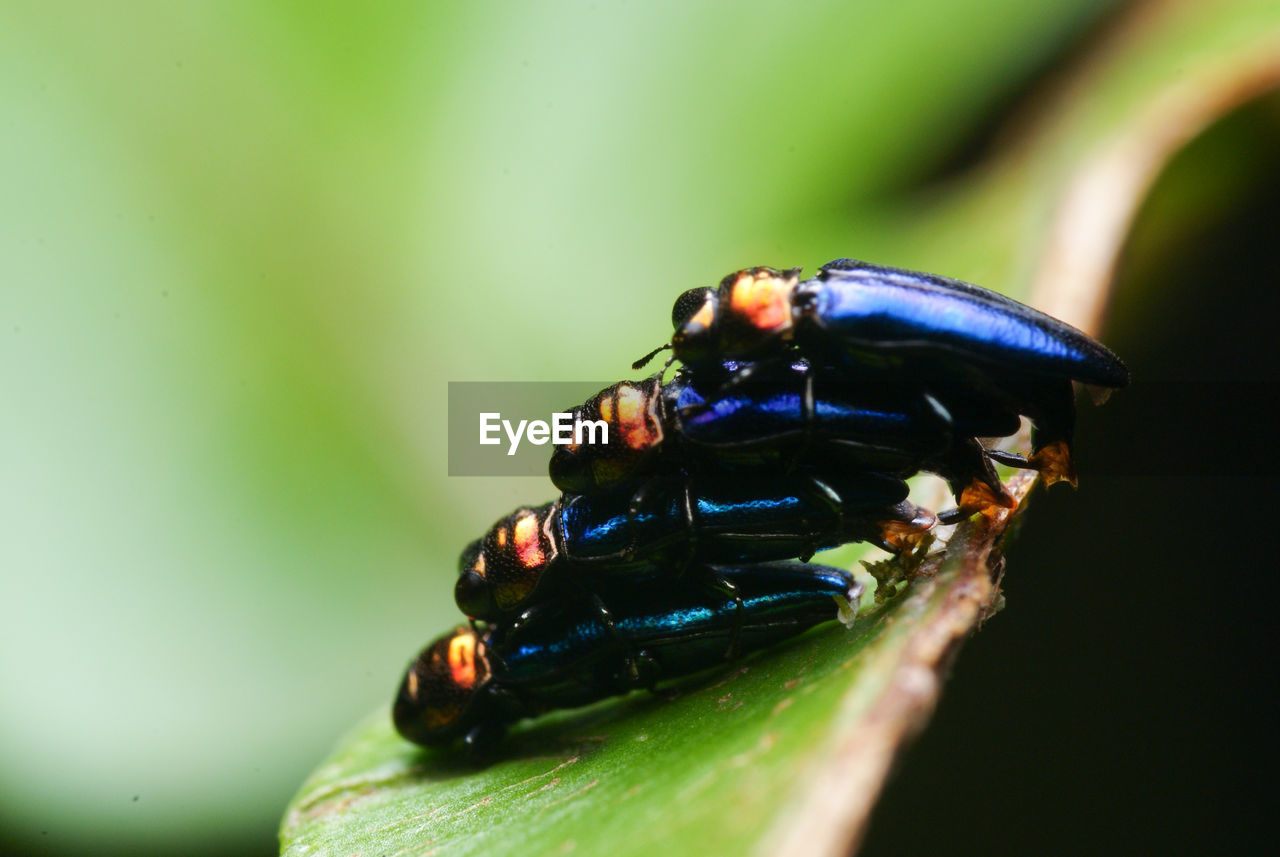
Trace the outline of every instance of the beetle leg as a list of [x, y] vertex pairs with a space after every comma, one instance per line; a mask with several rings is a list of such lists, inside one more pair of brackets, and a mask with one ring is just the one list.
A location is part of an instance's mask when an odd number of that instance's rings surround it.
[[[699, 403], [682, 407], [680, 411], [681, 418], [690, 418], [695, 417], [711, 409], [713, 400], [721, 398], [735, 388], [751, 378], [759, 370], [760, 362], [755, 362], [747, 365], [736, 370], [725, 380], [719, 384], [713, 396], [709, 396]], [[774, 361], [763, 361], [768, 364]]]
[[895, 556], [901, 553], [900, 548], [881, 537], [868, 537], [866, 540], [882, 550]]
[[642, 658], [652, 663], [652, 659], [647, 654], [635, 649], [632, 643], [618, 628], [612, 614], [598, 593], [592, 592], [590, 596], [590, 601], [596, 612], [597, 617], [608, 633], [622, 648], [625, 668], [630, 681], [637, 686], [643, 686], [644, 682], [641, 676]]
[[686, 549], [686, 555], [682, 569], [688, 567], [694, 560], [696, 555], [698, 538], [698, 531], [696, 511], [696, 503], [693, 497], [691, 479], [686, 473], [684, 481], [683, 488], [684, 519], [687, 530]]
[[489, 756], [505, 734], [508, 722], [513, 719], [512, 712], [528, 712], [537, 710], [535, 705], [514, 689], [491, 684], [477, 702], [489, 715], [480, 719], [463, 737], [463, 744], [472, 760], [481, 760]]
[[1053, 484], [1058, 481], [1065, 481], [1073, 485], [1077, 483], [1069, 446], [1065, 441], [1059, 441], [1043, 447], [1035, 454], [1029, 458], [1012, 452], [994, 449], [987, 451], [988, 457], [997, 462], [1014, 468], [1036, 470], [1044, 476], [1046, 484]]
[[987, 449], [986, 454], [992, 460], [1006, 466], [1022, 469], [1037, 469], [1035, 464], [1029, 461], [1027, 457], [1020, 454], [998, 449]]
[[1046, 486], [1065, 481], [1074, 487], [1077, 482], [1071, 447], [1075, 421], [1074, 389], [1070, 380], [1060, 379], [1038, 392], [1034, 400], [1034, 412], [1028, 413], [1033, 423], [1031, 436], [1033, 453], [1029, 460], [1039, 472]]
[[524, 611], [513, 619], [508, 622], [503, 630], [505, 635], [515, 631], [525, 624], [531, 615], [536, 615], [537, 611], [537, 605]]
[[995, 508], [1016, 509], [1016, 501], [1003, 486], [984, 447], [974, 438], [966, 438], [950, 446], [943, 460], [938, 463], [936, 472], [945, 478], [957, 503], [957, 508], [940, 513], [939, 520], [943, 523], [955, 523], [977, 512], [992, 513]]
[[789, 474], [797, 469], [803, 459], [810, 454], [813, 443], [813, 437], [816, 419], [816, 410], [814, 386], [815, 373], [811, 364], [805, 361], [801, 399], [802, 434], [800, 443], [795, 445], [791, 449], [787, 466], [784, 472]]
[[660, 676], [660, 669], [656, 660], [644, 650], [635, 648], [634, 644], [618, 628], [609, 609], [597, 592], [592, 592], [590, 598], [600, 621], [608, 633], [622, 649], [625, 674], [624, 680], [629, 686], [646, 688], [652, 691]]
[[712, 570], [709, 576], [708, 585], [718, 596], [731, 598], [735, 604], [734, 621], [729, 645], [724, 656], [727, 661], [736, 658], [739, 653], [740, 638], [744, 622], [745, 604], [737, 585], [723, 574]]
[[957, 500], [957, 507], [937, 513], [938, 522], [945, 525], [957, 523], [968, 518], [977, 512], [991, 518], [1001, 509], [1017, 509], [1017, 500], [1004, 489], [997, 495], [983, 482], [976, 479], [961, 491]]
[[796, 352], [789, 349], [779, 354], [761, 358], [735, 370], [717, 387], [716, 396], [722, 396], [750, 379], [763, 369], [784, 361], [790, 362], [797, 356]]
[[649, 498], [655, 485], [660, 481], [656, 476], [644, 482], [632, 495], [628, 508], [627, 523], [630, 540], [622, 555], [623, 560], [629, 562], [633, 560], [639, 547], [639, 533], [635, 522]]
[[632, 654], [628, 664], [628, 679], [634, 686], [646, 689], [651, 693], [658, 695], [656, 685], [661, 676], [660, 666], [656, 660], [644, 650], [637, 650]]
[[[836, 490], [816, 476], [809, 474], [806, 478], [810, 488], [814, 489], [813, 496], [827, 507], [834, 517], [833, 530], [838, 533], [843, 533], [845, 527], [844, 506], [844, 500]], [[808, 561], [817, 550], [817, 546], [814, 542], [814, 528], [806, 520], [804, 524], [808, 534], [808, 543], [806, 547], [806, 553], [801, 557], [802, 561]]]
[[1029, 460], [1039, 472], [1046, 486], [1050, 486], [1059, 482], [1066, 482], [1075, 488], [1078, 482], [1069, 442], [1064, 439], [1042, 446]]
[[694, 418], [702, 414], [711, 409], [711, 405], [708, 400], [704, 400], [695, 404], [690, 404], [681, 406], [678, 411], [679, 417], [682, 420]]
[[957, 498], [960, 508], [986, 512], [996, 507], [1013, 510], [1017, 507], [1017, 501], [1004, 486], [995, 470], [991, 460], [986, 451], [975, 438], [967, 438], [961, 446], [965, 458], [973, 471], [973, 477], [969, 484], [962, 488]]
[[474, 759], [482, 758], [488, 755], [505, 734], [506, 727], [504, 723], [493, 721], [481, 721], [466, 733], [462, 740], [469, 754]]
[[816, 411], [814, 385], [815, 376], [812, 365], [806, 361], [803, 374], [804, 386], [802, 397], [804, 436], [806, 443], [811, 439], [814, 427]]
[[593, 592], [591, 596], [591, 601], [597, 612], [597, 616], [609, 634], [622, 648], [626, 682], [631, 686], [652, 689], [659, 677], [659, 669], [656, 661], [643, 649], [636, 649], [633, 644], [618, 628], [610, 611], [598, 594]]
[[898, 517], [878, 522], [879, 538], [872, 538], [871, 541], [891, 553], [896, 554], [913, 551], [925, 540], [940, 521], [940, 517], [927, 509], [912, 504], [904, 500], [900, 510], [903, 514]]

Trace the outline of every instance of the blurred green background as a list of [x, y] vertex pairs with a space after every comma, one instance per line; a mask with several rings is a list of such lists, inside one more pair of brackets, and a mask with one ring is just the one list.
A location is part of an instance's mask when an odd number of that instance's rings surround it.
[[446, 382], [627, 377], [629, 362], [663, 340], [672, 297], [747, 264], [814, 265], [846, 254], [960, 276], [1001, 289], [1025, 289], [1029, 260], [918, 227], [1036, 104], [1029, 95], [1077, 59], [1119, 13], [1117, 2], [878, 0], [820, 3], [599, 3], [129, 3], [94, 9], [75, 4], [6, 3], [0, 10], [0, 274], [0, 849], [14, 853], [273, 854], [275, 823], [292, 792], [349, 724], [388, 699], [409, 656], [457, 617], [449, 589], [459, 548], [512, 506], [551, 497], [547, 481], [446, 477]]

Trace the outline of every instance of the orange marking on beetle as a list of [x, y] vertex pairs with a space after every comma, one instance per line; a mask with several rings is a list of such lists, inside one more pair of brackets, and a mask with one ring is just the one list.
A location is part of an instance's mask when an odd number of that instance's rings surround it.
[[534, 568], [542, 565], [547, 561], [540, 542], [540, 535], [537, 518], [532, 513], [521, 517], [516, 523], [514, 534], [515, 546], [520, 563], [527, 568]]
[[476, 667], [475, 658], [476, 641], [474, 635], [469, 632], [459, 634], [450, 640], [448, 652], [448, 661], [451, 677], [455, 684], [463, 688], [469, 688], [474, 687], [476, 680]]
[[484, 578], [486, 574], [486, 565], [484, 553], [479, 553], [472, 567], [472, 569], [479, 577]]
[[496, 528], [495, 533], [495, 540], [498, 547], [505, 547], [507, 540], [507, 535], [506, 526]]
[[419, 684], [418, 678], [416, 672], [412, 669], [408, 672], [406, 681], [408, 694], [410, 698], [416, 701], [418, 696]]
[[599, 401], [599, 411], [601, 419], [607, 423], [613, 422], [613, 395], [602, 397]]
[[704, 328], [710, 328], [713, 322], [715, 314], [713, 302], [709, 296], [708, 298], [695, 314], [689, 320], [686, 326], [696, 326]]
[[625, 445], [636, 450], [644, 450], [656, 445], [662, 441], [662, 433], [653, 410], [656, 406], [656, 400], [646, 395], [644, 390], [628, 385], [619, 390], [619, 432]]
[[795, 275], [783, 277], [768, 269], [742, 272], [730, 288], [730, 305], [733, 312], [745, 319], [756, 328], [765, 331], [776, 331], [788, 328], [791, 323], [791, 294], [797, 281]]
[[618, 407], [620, 423], [625, 426], [633, 422], [643, 414], [643, 399], [641, 391], [630, 385], [621, 385], [618, 391]]

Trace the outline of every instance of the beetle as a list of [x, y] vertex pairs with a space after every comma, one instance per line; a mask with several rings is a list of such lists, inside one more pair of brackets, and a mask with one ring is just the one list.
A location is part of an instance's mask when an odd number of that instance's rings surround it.
[[1077, 481], [1070, 451], [1075, 418], [1072, 380], [1104, 390], [1126, 386], [1129, 372], [1116, 355], [1078, 329], [1007, 297], [975, 285], [937, 275], [871, 264], [853, 259], [839, 259], [824, 265], [812, 279], [800, 281], [800, 269], [747, 268], [726, 276], [716, 288], [691, 289], [678, 297], [671, 313], [675, 330], [670, 342], [635, 363], [638, 369], [659, 351], [670, 348], [674, 358], [705, 374], [721, 373], [724, 359], [791, 360], [794, 348], [815, 362], [837, 361], [862, 373], [881, 373], [920, 384], [952, 413], [1005, 409], [1030, 417], [1035, 428], [1030, 465], [1039, 470], [1047, 483]]
[[590, 603], [570, 596], [538, 604], [518, 626], [459, 627], [429, 644], [406, 671], [393, 704], [393, 723], [402, 737], [425, 746], [441, 746], [459, 740], [478, 750], [496, 742], [510, 723], [554, 709], [571, 708], [716, 666], [730, 653], [741, 654], [763, 648], [838, 617], [850, 623], [863, 588], [845, 570], [813, 564], [774, 562], [714, 570], [732, 582], [740, 598], [718, 597], [688, 579], [674, 578], [662, 587], [639, 587], [613, 580], [604, 589], [617, 605], [612, 628], [606, 627]]
[[[592, 493], [618, 485], [643, 481], [670, 468], [689, 473], [712, 467], [748, 472], [763, 466], [782, 471], [801, 463], [821, 462], [824, 470], [872, 470], [907, 477], [924, 468], [946, 477], [964, 513], [979, 511], [991, 505], [1009, 507], [1012, 503], [975, 436], [998, 437], [1014, 433], [1021, 424], [1015, 411], [992, 409], [957, 422], [936, 398], [901, 381], [851, 379], [846, 369], [811, 366], [803, 360], [762, 367], [743, 382], [725, 388], [717, 382], [703, 383], [687, 368], [664, 385], [660, 374], [639, 382], [623, 381], [604, 389], [571, 412], [575, 420], [604, 422], [610, 435], [607, 443], [572, 443], [556, 447], [548, 467], [553, 483], [564, 492]], [[729, 374], [751, 364], [728, 363]]]
[[[819, 550], [854, 541], [869, 541], [895, 553], [914, 547], [936, 524], [936, 515], [907, 501], [908, 486], [900, 479], [868, 471], [818, 477], [805, 473], [782, 474], [745, 481], [733, 475], [704, 474], [690, 480], [676, 474], [654, 480], [638, 512], [634, 507], [631, 487], [590, 495], [568, 495], [539, 507], [521, 507], [496, 522], [485, 536], [467, 546], [460, 556], [455, 598], [460, 609], [475, 621], [511, 621], [535, 603], [560, 597], [566, 590], [595, 592], [606, 578], [661, 579], [654, 584], [663, 587], [689, 563], [739, 563], [807, 557]], [[726, 582], [712, 575], [701, 584], [719, 591], [730, 591]], [[609, 614], [602, 597], [596, 600], [601, 614]]]

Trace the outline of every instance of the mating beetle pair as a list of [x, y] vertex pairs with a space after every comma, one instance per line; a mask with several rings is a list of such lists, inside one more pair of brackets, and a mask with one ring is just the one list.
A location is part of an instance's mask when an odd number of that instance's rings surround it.
[[[711, 666], [730, 655], [759, 648], [831, 617], [831, 598], [856, 601], [857, 588], [843, 571], [777, 561], [858, 539], [896, 551], [915, 545], [934, 524], [1012, 503], [990, 461], [1037, 469], [1047, 483], [1076, 480], [1071, 446], [1074, 423], [1073, 381], [1110, 389], [1128, 383], [1127, 369], [1112, 353], [1083, 333], [1015, 301], [962, 281], [843, 259], [801, 282], [798, 269], [749, 268], [727, 276], [716, 289], [692, 289], [675, 300], [672, 340], [634, 365], [638, 368], [665, 348], [685, 365], [675, 378], [616, 383], [576, 409], [581, 419], [603, 420], [610, 427], [610, 446], [561, 446], [550, 463], [551, 478], [565, 494], [554, 503], [514, 511], [463, 552], [455, 599], [473, 623], [435, 641], [409, 669], [394, 708], [395, 725], [405, 737], [423, 744], [490, 741], [511, 721], [551, 708], [570, 707]], [[922, 469], [947, 478], [958, 508], [937, 516], [908, 502], [904, 479]], [[988, 450], [977, 439], [1012, 435], [1025, 415], [1034, 425], [1031, 457]]]

